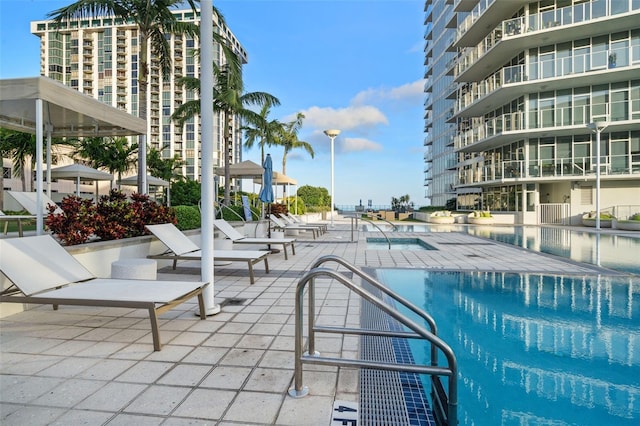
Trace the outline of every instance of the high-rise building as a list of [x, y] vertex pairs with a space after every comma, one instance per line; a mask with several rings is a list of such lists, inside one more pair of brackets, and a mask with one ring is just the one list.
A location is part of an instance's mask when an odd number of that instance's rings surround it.
[[425, 122], [425, 193], [434, 206], [455, 200], [459, 209], [514, 212], [515, 221], [521, 223], [578, 222], [583, 213], [595, 210], [599, 198], [601, 211], [618, 212], [623, 215], [637, 213], [630, 204], [640, 211], [640, 0], [453, 0], [443, 1], [427, 0], [425, 4], [426, 43], [425, 48], [426, 81]]
[[[31, 32], [40, 38], [41, 75], [54, 79], [110, 105], [126, 111], [134, 115], [138, 115], [138, 60], [140, 41], [140, 33], [134, 24], [108, 16], [103, 16], [71, 21], [58, 26], [51, 21], [36, 21], [31, 23]], [[183, 127], [176, 125], [170, 116], [179, 105], [197, 98], [197, 94], [176, 84], [176, 79], [183, 76], [200, 77], [200, 67], [197, 40], [185, 35], [165, 34], [171, 48], [172, 72], [171, 76], [163, 78], [158, 62], [149, 51], [150, 67], [147, 113], [147, 142], [150, 147], [160, 150], [164, 158], [173, 158], [175, 154], [184, 162], [182, 174], [186, 177], [196, 180], [200, 179], [200, 117], [195, 117], [187, 121]], [[221, 115], [214, 112], [214, 165], [223, 166], [224, 126]], [[214, 14], [214, 30], [224, 37], [243, 63], [247, 63], [247, 53], [227, 26], [219, 23]], [[240, 120], [232, 120], [233, 149], [228, 153], [232, 163], [241, 161], [241, 141]], [[178, 21], [200, 23], [200, 14], [189, 9], [173, 11]], [[219, 66], [226, 62], [220, 45], [214, 44], [214, 59]]]

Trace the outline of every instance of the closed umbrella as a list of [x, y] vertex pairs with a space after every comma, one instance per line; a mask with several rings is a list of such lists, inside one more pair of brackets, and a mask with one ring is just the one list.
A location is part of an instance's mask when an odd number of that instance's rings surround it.
[[[270, 154], [267, 154], [263, 166], [264, 170], [262, 182], [262, 186], [261, 190], [259, 194], [259, 198], [263, 203], [267, 203], [268, 207], [268, 214], [270, 214], [270, 205], [274, 200], [274, 195], [272, 185], [273, 174], [272, 165], [272, 160]], [[272, 226], [268, 225], [268, 232], [269, 238], [271, 235], [270, 231]]]

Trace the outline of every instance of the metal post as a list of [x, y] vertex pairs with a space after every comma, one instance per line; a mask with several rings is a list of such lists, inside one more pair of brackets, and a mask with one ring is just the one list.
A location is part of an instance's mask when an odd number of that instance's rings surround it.
[[600, 215], [600, 175], [601, 171], [600, 162], [600, 133], [601, 131], [597, 122], [595, 128], [596, 135], [596, 230], [601, 230]]
[[330, 138], [331, 142], [331, 191], [330, 198], [331, 196], [330, 207], [330, 214], [331, 216], [330, 221], [330, 225], [332, 229], [334, 226], [334, 166], [334, 139], [340, 134], [340, 130], [333, 129], [323, 131]]

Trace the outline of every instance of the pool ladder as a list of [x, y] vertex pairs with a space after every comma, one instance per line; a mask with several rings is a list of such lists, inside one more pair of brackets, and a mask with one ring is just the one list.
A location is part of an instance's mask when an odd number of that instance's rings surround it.
[[[457, 426], [457, 360], [451, 348], [437, 336], [437, 327], [433, 318], [414, 304], [388, 288], [373, 277], [338, 256], [328, 255], [319, 258], [298, 282], [296, 290], [295, 309], [295, 358], [294, 387], [289, 390], [289, 395], [298, 398], [306, 396], [310, 390], [303, 383], [303, 363], [312, 364], [378, 369], [431, 375], [432, 385], [431, 393], [432, 399], [432, 411], [439, 425]], [[431, 365], [426, 365], [399, 363], [390, 363], [342, 358], [322, 357], [315, 347], [315, 336], [316, 332], [424, 339], [431, 343]], [[321, 276], [332, 278], [345, 286], [392, 317], [412, 331], [396, 331], [324, 326], [315, 325], [315, 296], [314, 279]], [[377, 296], [347, 278], [336, 270], [320, 266], [329, 262], [338, 263], [376, 288], [421, 317], [429, 325], [429, 330], [405, 316], [394, 307], [386, 303]], [[303, 354], [304, 320], [304, 292], [308, 284], [308, 350]], [[438, 351], [443, 353], [447, 360], [447, 366], [438, 366]], [[448, 376], [448, 392], [443, 386], [439, 376]]]
[[[360, 220], [370, 223], [383, 234], [388, 244], [389, 249], [391, 249], [391, 242], [389, 238], [383, 230], [372, 221], [367, 219], [361, 218]], [[380, 219], [392, 225], [392, 231], [396, 231], [397, 227], [392, 223], [383, 219]]]

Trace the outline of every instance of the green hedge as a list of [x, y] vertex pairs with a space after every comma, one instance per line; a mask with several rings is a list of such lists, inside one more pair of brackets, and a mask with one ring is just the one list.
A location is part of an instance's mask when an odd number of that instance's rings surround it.
[[201, 216], [200, 212], [198, 208], [194, 206], [184, 205], [173, 207], [178, 222], [176, 226], [181, 230], [197, 229], [201, 227]]

